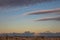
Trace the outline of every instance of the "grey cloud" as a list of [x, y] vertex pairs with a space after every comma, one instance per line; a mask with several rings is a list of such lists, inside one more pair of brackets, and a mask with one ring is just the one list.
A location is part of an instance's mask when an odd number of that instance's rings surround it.
[[53, 20], [60, 21], [60, 17], [47, 17], [43, 18], [35, 20], [36, 21], [44, 21]]
[[60, 12], [60, 8], [58, 8], [56, 9], [45, 10], [41, 10], [29, 12], [28, 12], [24, 15], [35, 15], [42, 14], [53, 13]]
[[3, 6], [9, 6], [7, 5], [12, 6], [17, 6], [17, 5], [21, 6], [25, 5], [25, 6], [30, 4], [34, 4], [39, 3], [46, 2], [57, 1], [55, 0], [0, 0], [0, 7]]

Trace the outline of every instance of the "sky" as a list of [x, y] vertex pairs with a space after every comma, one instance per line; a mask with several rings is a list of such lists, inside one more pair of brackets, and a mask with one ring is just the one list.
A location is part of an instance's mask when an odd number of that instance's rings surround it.
[[[37, 2], [36, 1], [35, 2], [34, 1], [32, 3], [26, 2], [23, 3], [23, 1], [21, 3], [18, 3], [18, 1], [16, 2], [16, 0], [15, 0], [15, 3], [14, 0], [12, 2], [9, 2], [9, 5], [7, 1], [5, 2], [4, 0], [2, 2], [0, 2], [0, 33], [11, 33], [11, 32], [17, 32], [17, 33], [25, 32], [26, 31], [36, 32], [36, 33], [39, 33], [39, 32], [46, 32], [46, 31], [51, 31], [51, 32], [60, 32], [60, 12], [58, 12], [59, 14], [56, 13], [54, 13], [53, 12], [51, 14], [50, 13], [49, 14], [47, 13], [47, 14], [38, 14], [38, 15], [23, 15], [27, 13], [34, 12], [38, 10], [51, 10], [51, 9], [57, 9], [58, 8], [59, 9], [60, 8], [60, 1], [59, 0], [58, 1], [51, 1], [51, 2], [49, 1], [49, 2], [47, 1], [47, 2], [42, 1], [41, 3], [40, 3], [37, 1]], [[33, 21], [40, 18], [44, 19], [45, 17], [52, 17], [54, 20], [51, 20], [48, 18], [49, 20], [46, 21]], [[59, 17], [57, 21], [55, 20], [55, 16], [56, 18]], [[29, 3], [28, 5], [27, 3]], [[0, 0], [1, 1], [1, 0]], [[9, 1], [9, 0], [8, 0]], [[7, 2], [7, 3], [6, 2]], [[24, 4], [25, 3], [25, 4]]]

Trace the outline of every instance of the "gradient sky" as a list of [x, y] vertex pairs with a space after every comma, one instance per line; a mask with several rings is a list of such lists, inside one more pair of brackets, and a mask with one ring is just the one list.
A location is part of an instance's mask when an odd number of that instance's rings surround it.
[[53, 1], [55, 2], [50, 2], [38, 3], [33, 5], [25, 6], [13, 6], [15, 7], [10, 6], [6, 7], [8, 6], [4, 7], [0, 7], [0, 33], [2, 33], [6, 32], [4, 33], [9, 32], [19, 32], [20, 33], [26, 31], [37, 32], [35, 33], [48, 31], [55, 32], [60, 32], [60, 21], [53, 21], [55, 20], [47, 21], [43, 21], [35, 22], [32, 20], [44, 17], [49, 17], [60, 16], [60, 14], [48, 14], [34, 15], [25, 16], [21, 15], [24, 14], [24, 13], [38, 10], [44, 10], [51, 9], [60, 8], [60, 1]]

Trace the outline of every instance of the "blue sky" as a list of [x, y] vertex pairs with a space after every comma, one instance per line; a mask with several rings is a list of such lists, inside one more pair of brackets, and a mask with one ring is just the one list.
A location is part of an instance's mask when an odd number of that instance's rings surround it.
[[0, 32], [4, 32], [2, 33], [7, 32], [22, 32], [26, 31], [37, 32], [35, 33], [40, 32], [50, 31], [55, 32], [60, 32], [59, 29], [60, 31], [60, 21], [43, 21], [35, 22], [32, 20], [44, 17], [49, 17], [60, 16], [60, 15], [56, 14], [46, 14], [36, 15], [22, 16], [21, 15], [27, 12], [29, 12], [39, 10], [44, 10], [51, 9], [60, 8], [60, 1], [55, 1], [53, 2], [48, 2], [33, 4], [35, 5], [24, 6], [20, 7], [22, 6], [18, 6], [10, 7], [11, 6], [7, 7], [0, 7]]

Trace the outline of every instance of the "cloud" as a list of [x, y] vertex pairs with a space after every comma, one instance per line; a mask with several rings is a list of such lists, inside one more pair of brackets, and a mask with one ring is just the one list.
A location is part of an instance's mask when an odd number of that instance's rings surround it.
[[53, 13], [60, 12], [60, 8], [56, 8], [56, 9], [45, 10], [41, 10], [29, 12], [25, 13], [24, 15], [35, 15], [42, 14]]
[[33, 21], [44, 21], [53, 20], [60, 21], [60, 16], [58, 17], [47, 17], [35, 20]]
[[18, 6], [16, 5], [21, 6], [23, 6], [24, 4], [24, 6], [32, 4], [40, 3], [45, 2], [49, 2], [54, 1], [56, 0], [0, 0], [0, 7], [3, 6]]

